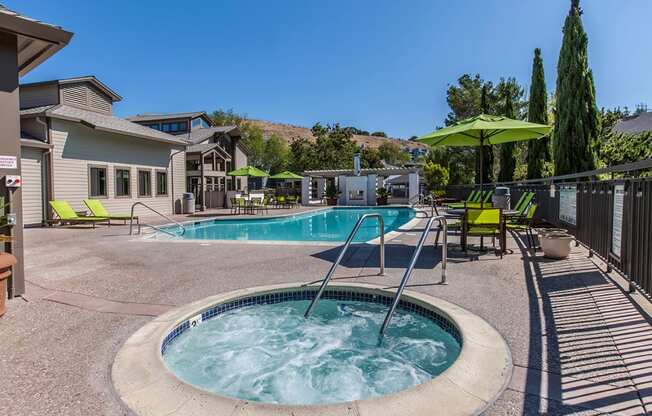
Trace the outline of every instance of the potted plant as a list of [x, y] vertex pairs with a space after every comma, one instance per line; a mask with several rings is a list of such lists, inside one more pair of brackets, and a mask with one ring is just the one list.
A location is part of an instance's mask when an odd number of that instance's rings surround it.
[[[7, 282], [11, 275], [11, 267], [17, 263], [16, 257], [11, 254], [3, 252], [0, 252], [0, 317], [2, 317], [6, 310]], [[7, 227], [7, 216], [5, 211], [9, 204], [4, 204], [4, 197], [0, 197], [0, 227]], [[9, 242], [13, 239], [10, 235], [0, 234], [0, 248], [5, 243]]]
[[333, 181], [330, 181], [327, 186], [325, 194], [326, 196], [327, 205], [332, 206], [333, 206], [337, 205], [338, 199], [340, 193]]
[[376, 195], [377, 196], [376, 201], [377, 201], [377, 205], [387, 205], [388, 203], [388, 198], [390, 194], [388, 190], [386, 188], [382, 187], [377, 190]]
[[555, 259], [563, 259], [569, 256], [571, 249], [571, 243], [575, 238], [564, 230], [559, 229], [547, 230], [543, 229], [539, 231], [539, 237], [541, 242], [541, 246], [545, 257]]

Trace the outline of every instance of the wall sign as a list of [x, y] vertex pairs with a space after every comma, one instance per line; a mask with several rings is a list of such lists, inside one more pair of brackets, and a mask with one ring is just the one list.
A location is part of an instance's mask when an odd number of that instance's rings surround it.
[[576, 185], [561, 185], [559, 192], [559, 219], [564, 222], [573, 225], [577, 225], [577, 189]]
[[614, 187], [613, 219], [612, 224], [612, 239], [611, 250], [613, 254], [620, 258], [622, 253], [622, 227], [623, 223], [624, 201], [625, 188], [623, 183]]
[[0, 155], [0, 169], [17, 169], [17, 156]]

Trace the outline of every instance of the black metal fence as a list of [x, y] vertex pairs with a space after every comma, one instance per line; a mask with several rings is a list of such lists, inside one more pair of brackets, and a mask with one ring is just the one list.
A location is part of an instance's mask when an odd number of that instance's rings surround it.
[[[597, 255], [608, 264], [609, 269], [615, 269], [630, 281], [632, 290], [638, 287], [648, 298], [652, 298], [652, 177], [640, 177], [642, 171], [652, 169], [652, 158], [640, 162], [571, 175], [567, 175], [537, 180], [485, 185], [485, 189], [499, 185], [510, 187], [511, 201], [517, 201], [524, 192], [531, 191], [535, 193], [535, 201], [539, 204], [535, 219], [555, 226], [567, 229], [578, 241], [590, 250], [590, 255]], [[477, 185], [448, 186], [448, 196], [464, 200], [472, 189], [477, 189]], [[606, 180], [595, 179], [599, 175], [611, 175], [612, 179]]]

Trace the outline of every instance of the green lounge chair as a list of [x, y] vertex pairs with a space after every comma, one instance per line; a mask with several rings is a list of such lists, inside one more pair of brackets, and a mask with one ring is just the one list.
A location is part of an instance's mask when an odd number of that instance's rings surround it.
[[[132, 216], [128, 214], [110, 214], [106, 208], [105, 208], [100, 200], [94, 199], [85, 199], [84, 203], [95, 217], [108, 218], [109, 220], [109, 225], [111, 220], [122, 220], [126, 224], [127, 221], [132, 219]], [[138, 216], [133, 217], [137, 224], [139, 223]]]
[[521, 215], [525, 215], [527, 209], [535, 195], [535, 193], [533, 192], [525, 192], [519, 200], [514, 208], [514, 210], [519, 211]]
[[73, 224], [82, 224], [86, 223], [91, 224], [95, 229], [95, 224], [101, 222], [107, 222], [110, 220], [105, 217], [83, 216], [79, 216], [67, 202], [62, 200], [55, 200], [53, 201], [49, 201], [49, 203], [58, 218], [58, 220], [62, 225], [66, 223]]
[[458, 209], [465, 208], [466, 204], [469, 203], [479, 202], [480, 195], [480, 191], [479, 190], [475, 190], [471, 192], [466, 200], [458, 203], [455, 203], [447, 204], [448, 209]]
[[534, 216], [536, 212], [538, 205], [534, 203], [529, 205], [526, 215], [518, 220], [512, 222], [506, 223], [506, 229], [513, 233], [525, 232], [527, 241], [528, 248], [535, 248], [535, 244], [533, 232], [532, 227], [534, 220]]

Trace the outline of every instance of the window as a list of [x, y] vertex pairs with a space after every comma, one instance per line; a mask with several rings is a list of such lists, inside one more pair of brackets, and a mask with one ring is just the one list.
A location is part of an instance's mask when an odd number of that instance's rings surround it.
[[192, 119], [191, 126], [193, 129], [199, 127], [202, 123], [202, 119], [198, 118]]
[[199, 119], [201, 120], [201, 124], [202, 128], [208, 128], [210, 127], [208, 123], [203, 119]]
[[173, 122], [171, 123], [162, 123], [162, 131], [172, 133], [184, 132], [187, 131], [188, 127], [188, 123], [186, 122]]
[[144, 170], [138, 170], [138, 196], [143, 197], [151, 196], [151, 172]]
[[98, 166], [89, 166], [89, 196], [97, 198], [98, 197], [107, 197], [107, 168]]
[[160, 130], [161, 129], [159, 123], [154, 123], [156, 124], [151, 124], [145, 125], [148, 127], [156, 130]]
[[241, 178], [236, 178], [236, 190], [241, 190], [241, 186], [242, 186], [241, 182]]
[[130, 168], [115, 168], [115, 197], [127, 197], [131, 196], [130, 179]]
[[167, 195], [167, 172], [163, 171], [157, 171], [156, 174], [156, 195], [159, 196], [163, 196]]

